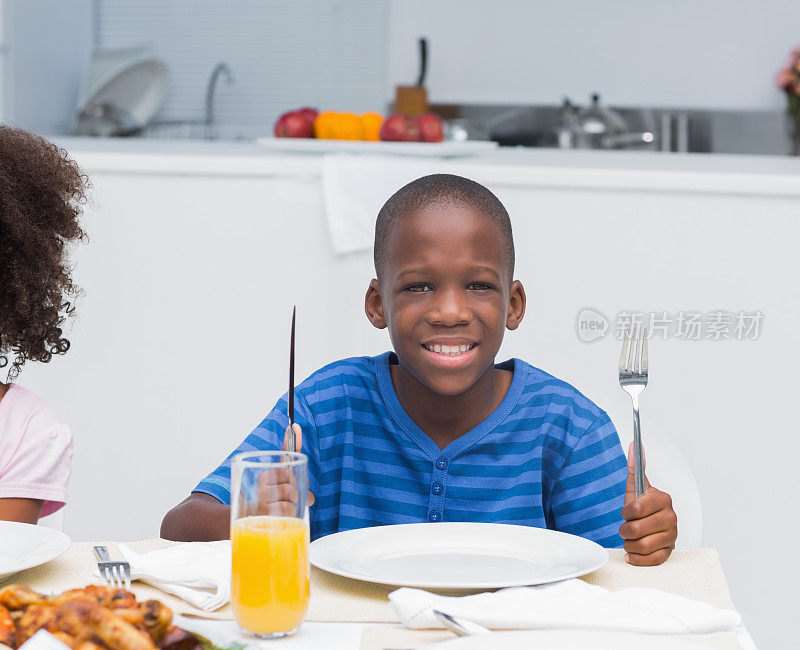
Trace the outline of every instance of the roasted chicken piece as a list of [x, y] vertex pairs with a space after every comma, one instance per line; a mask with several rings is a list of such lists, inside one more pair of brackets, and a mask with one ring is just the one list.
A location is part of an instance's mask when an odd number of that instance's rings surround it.
[[137, 602], [135, 594], [124, 589], [117, 589], [105, 600], [102, 602], [111, 609], [125, 609], [137, 606]]
[[17, 644], [20, 645], [26, 641], [36, 633], [39, 629], [45, 629], [51, 632], [55, 631], [56, 606], [50, 602], [43, 604], [36, 604], [28, 606], [22, 613], [20, 617], [16, 622]]
[[106, 650], [105, 646], [102, 645], [91, 639], [81, 639], [74, 643], [71, 647], [75, 650]]
[[111, 610], [117, 615], [138, 628], [147, 632], [156, 644], [160, 643], [172, 623], [172, 611], [158, 600], [149, 600], [136, 604], [135, 608]]
[[[70, 647], [72, 647], [80, 640], [62, 631], [56, 630], [52, 632], [53, 636]], [[79, 639], [82, 640], [83, 636]]]
[[56, 625], [58, 629], [73, 636], [79, 636], [84, 632], [90, 632], [94, 635], [105, 645], [112, 650], [156, 650], [155, 645], [148, 634], [137, 629], [131, 624], [100, 604], [90, 600], [71, 600], [59, 606], [56, 615]]
[[115, 589], [103, 586], [95, 585], [90, 585], [84, 588], [68, 590], [64, 592], [59, 596], [55, 597], [56, 602], [61, 603], [67, 602], [71, 600], [82, 599], [95, 600], [102, 605], [111, 609], [122, 608], [130, 608], [136, 606], [136, 598], [134, 594], [124, 589]]
[[10, 585], [0, 590], [0, 603], [9, 610], [18, 610], [30, 605], [39, 604], [43, 604], [49, 601], [49, 598], [30, 589], [30, 588], [20, 585]]
[[10, 613], [6, 607], [0, 604], [0, 644], [12, 647], [15, 647], [15, 625]]

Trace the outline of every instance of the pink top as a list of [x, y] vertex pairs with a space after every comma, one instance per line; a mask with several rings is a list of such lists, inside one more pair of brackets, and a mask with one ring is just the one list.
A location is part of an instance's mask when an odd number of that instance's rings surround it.
[[0, 402], [0, 498], [10, 497], [40, 499], [44, 501], [41, 516], [49, 515], [60, 509], [66, 503], [66, 486], [70, 475], [72, 455], [72, 438], [69, 428], [60, 421], [52, 408], [34, 393], [12, 383]]

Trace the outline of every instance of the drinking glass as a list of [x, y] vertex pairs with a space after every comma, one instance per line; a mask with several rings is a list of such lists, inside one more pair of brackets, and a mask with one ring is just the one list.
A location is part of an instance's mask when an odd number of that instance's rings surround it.
[[254, 451], [234, 455], [232, 462], [231, 517], [232, 565], [232, 606], [236, 620], [245, 634], [261, 638], [278, 638], [292, 634], [299, 628], [307, 611], [309, 596], [309, 561], [308, 474], [307, 457], [301, 453], [278, 451]]

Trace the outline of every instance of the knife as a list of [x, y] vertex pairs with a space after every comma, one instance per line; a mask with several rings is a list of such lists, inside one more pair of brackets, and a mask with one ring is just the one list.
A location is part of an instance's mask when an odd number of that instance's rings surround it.
[[288, 395], [287, 412], [289, 424], [286, 430], [284, 447], [289, 451], [296, 452], [296, 436], [292, 427], [294, 420], [294, 377], [295, 355], [295, 328], [296, 306], [293, 309], [290, 340], [289, 371], [289, 384]]
[[420, 58], [420, 67], [418, 79], [416, 85], [420, 87], [424, 86], [424, 83], [427, 71], [427, 39], [423, 38], [419, 38]]

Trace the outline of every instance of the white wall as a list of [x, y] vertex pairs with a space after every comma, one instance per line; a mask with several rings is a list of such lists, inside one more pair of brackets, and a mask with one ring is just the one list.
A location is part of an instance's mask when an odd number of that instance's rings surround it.
[[42, 133], [66, 133], [77, 101], [79, 86], [92, 41], [92, 0], [3, 0], [3, 37], [6, 47], [3, 86], [5, 94], [0, 120]]
[[10, 13], [8, 0], [0, 0], [0, 122], [5, 121], [6, 117], [10, 114], [10, 108], [7, 104], [10, 96], [9, 92], [11, 83], [8, 52], [9, 42], [9, 36], [7, 27], [9, 14]]
[[598, 91], [609, 104], [741, 109], [781, 109], [786, 101], [772, 81], [791, 50], [800, 40], [800, 3], [792, 0], [708, 0], [704, 2], [649, 0], [566, 0], [559, 2], [529, 2], [525, 0], [439, 0], [390, 0], [389, 41], [389, 83], [413, 83], [417, 74], [417, 37], [429, 37], [429, 98], [438, 103], [559, 103], [565, 94], [584, 104], [591, 92]]
[[[371, 254], [334, 257], [327, 236], [319, 178], [310, 177], [216, 178], [106, 173], [92, 176], [97, 200], [86, 221], [91, 241], [77, 252], [76, 277], [85, 290], [71, 334], [72, 349], [48, 365], [29, 364], [20, 380], [49, 400], [76, 434], [76, 452], [65, 531], [78, 540], [147, 538], [158, 535], [161, 518], [256, 425], [285, 390], [290, 310], [298, 305], [297, 378], [339, 357], [382, 352], [389, 344], [385, 332], [374, 330], [363, 315], [363, 295], [372, 272]], [[518, 275], [528, 289], [528, 312], [520, 330], [508, 335], [500, 357], [519, 356], [573, 383], [607, 410], [624, 435], [631, 425], [630, 402], [617, 383], [618, 342], [610, 338], [589, 345], [578, 340], [574, 326], [579, 310], [590, 305], [610, 316], [624, 310], [762, 310], [766, 318], [758, 341], [651, 341], [651, 379], [642, 399], [643, 435], [668, 434], [692, 464], [705, 504], [705, 544], [719, 549], [734, 599], [761, 648], [789, 648], [799, 568], [786, 557], [800, 530], [795, 513], [800, 491], [794, 478], [800, 442], [791, 422], [800, 352], [795, 333], [800, 316], [796, 243], [800, 237], [797, 199], [563, 189], [494, 187], [512, 215], [517, 245]]]

